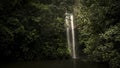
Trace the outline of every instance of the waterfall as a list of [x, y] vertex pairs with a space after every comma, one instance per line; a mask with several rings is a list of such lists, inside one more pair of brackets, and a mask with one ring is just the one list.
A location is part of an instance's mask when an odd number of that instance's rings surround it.
[[73, 14], [71, 14], [70, 17], [71, 21], [71, 25], [72, 35], [72, 44], [73, 56], [74, 60], [76, 58], [75, 45], [75, 36], [74, 27], [73, 18]]
[[66, 20], [65, 18], [66, 24], [66, 32], [67, 36], [68, 48], [68, 49], [71, 54], [71, 48], [70, 35], [70, 24], [69, 19], [69, 15], [70, 14], [66, 13]]
[[73, 14], [67, 13], [66, 14], [66, 19], [65, 19], [67, 27], [66, 25], [66, 29], [67, 39], [68, 44], [68, 48], [71, 54], [73, 59], [77, 58], [76, 57], [76, 53], [75, 49], [76, 51], [75, 46], [75, 38], [74, 25], [73, 18]]

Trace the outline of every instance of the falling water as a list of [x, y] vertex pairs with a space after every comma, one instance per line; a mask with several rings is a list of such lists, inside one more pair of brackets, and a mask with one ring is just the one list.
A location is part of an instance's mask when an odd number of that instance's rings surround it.
[[[76, 56], [75, 45], [75, 38], [74, 25], [73, 18], [73, 14], [67, 13], [66, 14], [66, 26], [67, 24], [66, 30], [67, 34], [66, 32], [67, 36], [68, 46], [68, 48], [70, 51], [71, 53], [72, 51], [72, 56], [75, 60]], [[72, 43], [71, 44], [71, 42], [72, 42]], [[71, 47], [72, 47], [72, 48], [71, 49]]]
[[67, 24], [66, 29], [67, 39], [69, 52], [71, 53], [71, 48], [70, 35], [70, 24], [69, 19], [69, 15], [70, 14], [66, 13], [66, 17], [65, 22], [66, 20], [66, 26]]
[[73, 14], [70, 15], [71, 20], [71, 24], [72, 36], [72, 44], [73, 56], [74, 60], [76, 58], [75, 45], [75, 36], [74, 27], [73, 18]]

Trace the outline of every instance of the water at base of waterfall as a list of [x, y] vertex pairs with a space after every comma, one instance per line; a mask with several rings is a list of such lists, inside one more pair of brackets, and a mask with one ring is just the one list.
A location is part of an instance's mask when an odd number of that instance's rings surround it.
[[72, 59], [70, 60], [50, 60], [42, 61], [44, 60], [40, 61], [35, 61], [31, 62], [33, 61], [29, 62], [14, 62], [4, 63], [0, 63], [0, 68], [109, 68], [108, 65], [99, 63], [93, 63], [82, 61], [77, 59], [77, 60]]

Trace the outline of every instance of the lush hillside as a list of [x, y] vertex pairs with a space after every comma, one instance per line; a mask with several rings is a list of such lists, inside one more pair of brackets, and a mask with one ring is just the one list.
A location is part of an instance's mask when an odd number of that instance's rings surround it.
[[79, 27], [77, 28], [78, 32], [77, 32], [79, 36], [79, 44], [82, 48], [83, 46], [83, 51], [89, 58], [89, 60], [97, 62], [105, 62], [109, 63], [111, 67], [118, 68], [120, 67], [120, 35], [120, 3], [119, 5], [120, 1], [118, 0], [78, 0], [77, 6], [75, 7], [76, 21]]
[[120, 1], [118, 0], [0, 0], [0, 60], [29, 60], [50, 59], [60, 59], [69, 58], [70, 56], [67, 46], [66, 36], [65, 19], [65, 11], [69, 12], [74, 13], [74, 19], [76, 34], [76, 38], [78, 42], [76, 47], [79, 47], [78, 51], [88, 57], [89, 60], [93, 62], [103, 62], [107, 63], [113, 68], [119, 68], [120, 66], [120, 14]]
[[[3, 60], [24, 60], [43, 59], [52, 59], [61, 58], [65, 58], [69, 57], [69, 53], [67, 49], [66, 38], [64, 23], [64, 14], [67, 6], [71, 5], [72, 3], [71, 1], [57, 0], [53, 1], [55, 0], [0, 0], [0, 59]], [[70, 4], [66, 5], [67, 1]]]

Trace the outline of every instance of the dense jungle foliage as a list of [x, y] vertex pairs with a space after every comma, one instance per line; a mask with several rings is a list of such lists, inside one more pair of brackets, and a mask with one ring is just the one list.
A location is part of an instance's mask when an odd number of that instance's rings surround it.
[[110, 67], [115, 68], [120, 68], [120, 0], [77, 0], [77, 6], [75, 8], [76, 20], [75, 20], [79, 27], [76, 29], [78, 30], [77, 32], [79, 36], [79, 45], [83, 48], [83, 52], [88, 56], [90, 61], [99, 62], [105, 62], [109, 63]]
[[28, 60], [49, 59], [58, 59], [69, 58], [70, 56], [69, 52], [67, 48], [66, 34], [65, 23], [64, 18], [65, 20], [65, 14], [66, 10], [74, 13], [74, 23], [76, 24], [75, 28], [76, 32], [76, 38], [77, 38], [79, 42], [77, 47], [79, 47], [80, 52], [82, 48], [82, 52], [88, 57], [90, 61], [97, 62], [102, 62], [109, 63], [110, 67], [113, 68], [120, 68], [120, 0], [0, 0], [0, 61], [11, 60]]
[[[64, 18], [65, 18], [64, 14], [67, 8], [65, 8], [73, 3], [71, 0], [64, 1], [66, 0], [63, 0], [23, 0], [0, 0], [0, 60], [29, 60], [46, 59], [67, 58], [69, 57], [69, 53], [67, 47], [66, 41], [66, 37], [64, 23]], [[66, 6], [66, 3], [70, 3], [68, 4]]]

